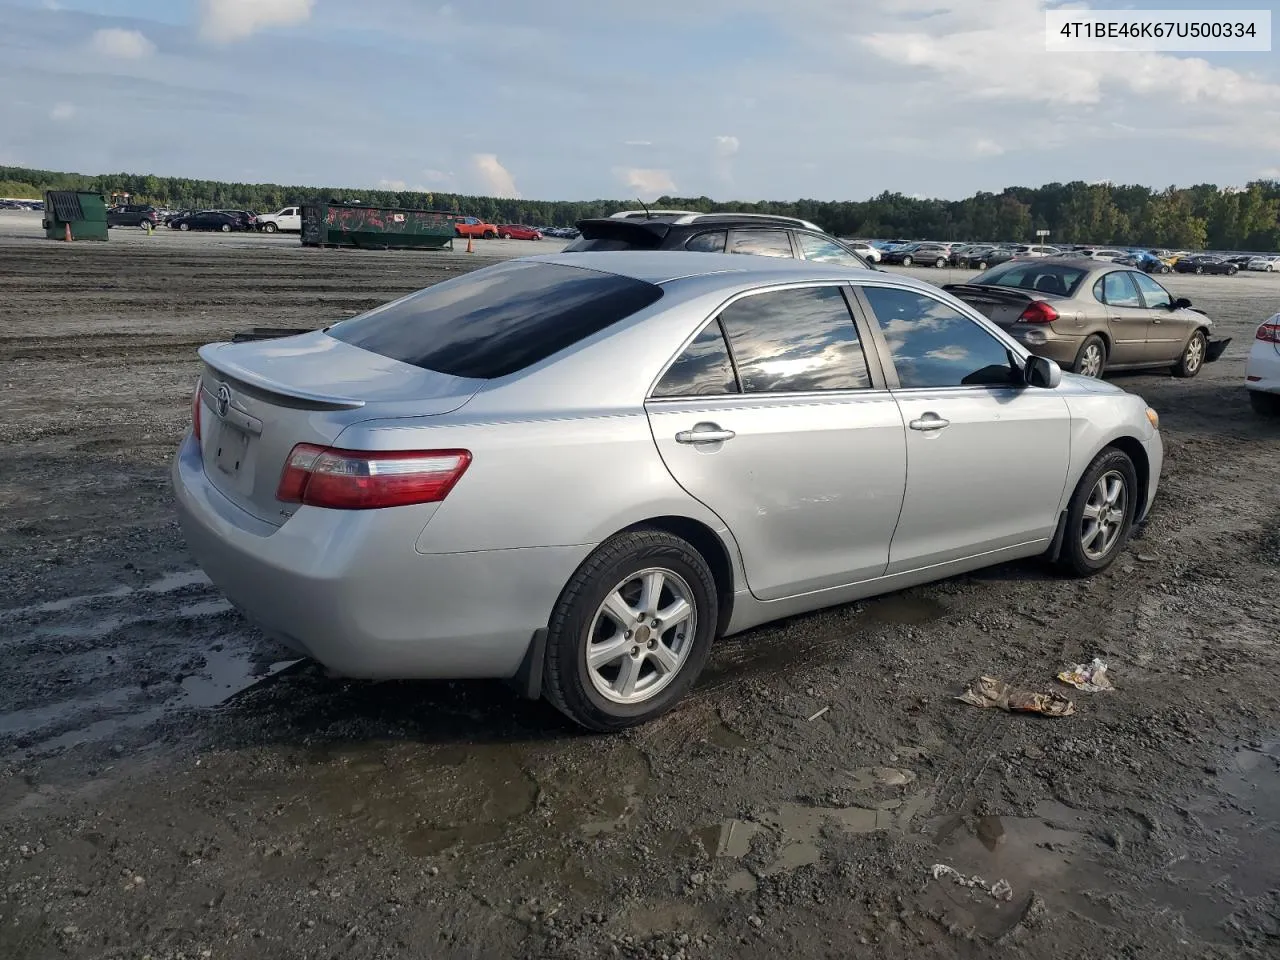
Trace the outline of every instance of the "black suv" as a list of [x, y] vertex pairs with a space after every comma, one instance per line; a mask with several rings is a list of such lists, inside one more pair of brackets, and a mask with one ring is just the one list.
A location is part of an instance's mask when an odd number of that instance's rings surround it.
[[107, 210], [107, 222], [109, 227], [122, 226], [131, 226], [140, 227], [149, 221], [154, 227], [159, 221], [159, 214], [155, 207], [148, 205], [134, 205], [130, 204], [112, 207]]
[[582, 236], [564, 247], [565, 252], [635, 250], [685, 250], [701, 252], [751, 254], [841, 264], [852, 268], [875, 269], [850, 248], [811, 222], [783, 216], [739, 213], [704, 213], [658, 210], [652, 211], [623, 211], [610, 217], [579, 220], [576, 225]]

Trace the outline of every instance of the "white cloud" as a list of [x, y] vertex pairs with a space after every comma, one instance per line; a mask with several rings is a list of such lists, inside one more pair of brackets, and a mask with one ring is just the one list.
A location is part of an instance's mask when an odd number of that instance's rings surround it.
[[630, 168], [614, 168], [614, 175], [629, 188], [638, 192], [640, 199], [655, 199], [661, 195], [674, 193], [677, 189], [669, 171], [658, 169]]
[[421, 170], [421, 174], [427, 184], [443, 184], [452, 182], [454, 179], [454, 173], [430, 168]]
[[712, 165], [712, 174], [722, 187], [732, 187], [734, 180], [734, 166], [733, 159], [740, 151], [740, 142], [738, 136], [728, 135], [719, 135], [714, 138], [714, 151]]
[[1260, 179], [1280, 179], [1280, 167], [1270, 167], [1260, 171], [1256, 178]]
[[511, 174], [499, 161], [495, 154], [473, 154], [472, 159], [473, 168], [483, 184], [485, 195], [509, 198], [519, 198], [520, 194]]
[[217, 43], [225, 43], [243, 39], [262, 29], [277, 26], [287, 26], [305, 22], [311, 14], [316, 0], [201, 0], [200, 13], [200, 33], [204, 39]]
[[1005, 148], [999, 143], [990, 139], [980, 138], [973, 143], [973, 152], [976, 156], [983, 157], [988, 157], [997, 156], [1005, 153]]
[[651, 140], [627, 140], [623, 142], [625, 146], [640, 147], [646, 147], [654, 145]]
[[384, 179], [379, 180], [377, 185], [379, 189], [384, 190], [400, 192], [406, 191], [409, 188], [407, 182], [403, 180]]
[[95, 32], [90, 41], [90, 48], [97, 54], [108, 57], [129, 60], [143, 59], [155, 52], [155, 45], [140, 31], [115, 28], [105, 28]]
[[50, 119], [61, 122], [71, 120], [76, 114], [76, 108], [73, 104], [66, 102], [59, 102], [50, 110]]

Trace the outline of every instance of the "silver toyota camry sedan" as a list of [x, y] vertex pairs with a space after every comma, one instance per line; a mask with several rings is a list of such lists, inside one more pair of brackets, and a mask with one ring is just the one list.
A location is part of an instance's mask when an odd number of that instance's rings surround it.
[[1061, 373], [959, 299], [911, 278], [805, 261], [683, 252], [603, 252], [531, 257], [468, 273], [318, 331], [274, 340], [204, 346], [191, 426], [172, 474], [182, 526], [197, 561], [247, 618], [284, 643], [347, 676], [375, 678], [507, 678], [593, 730], [615, 730], [669, 710], [694, 683], [716, 639], [771, 620], [927, 582], [1011, 559], [1045, 555], [1069, 574], [1088, 575], [1109, 566], [1150, 507], [1163, 463], [1156, 415], [1140, 398], [1102, 381]]

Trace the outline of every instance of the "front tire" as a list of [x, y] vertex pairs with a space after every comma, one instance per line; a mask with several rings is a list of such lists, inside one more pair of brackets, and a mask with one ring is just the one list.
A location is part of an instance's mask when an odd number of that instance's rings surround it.
[[184, 222], [179, 225], [179, 231], [186, 232], [190, 230], [190, 225]]
[[940, 269], [944, 268], [946, 265], [946, 260], [942, 258], [938, 258], [934, 264], [935, 268]]
[[1171, 368], [1174, 376], [1182, 378], [1191, 378], [1196, 376], [1202, 369], [1207, 350], [1207, 338], [1203, 330], [1196, 330], [1188, 341], [1177, 363]]
[[543, 688], [548, 701], [577, 723], [593, 731], [612, 732], [645, 722], [665, 713], [693, 686], [707, 659], [717, 629], [718, 599], [714, 578], [704, 558], [687, 542], [663, 531], [643, 530], [619, 534], [602, 544], [574, 574], [556, 604], [548, 628]]
[[482, 234], [482, 238], [486, 240], [490, 240], [495, 239], [496, 234], [492, 231], [486, 231]]
[[221, 227], [221, 232], [228, 233], [232, 231], [232, 225], [224, 223]]
[[1249, 394], [1250, 403], [1254, 411], [1260, 415], [1270, 417], [1280, 416], [1280, 394], [1267, 393], [1250, 389]]
[[989, 265], [986, 260], [984, 260], [979, 262], [978, 266], [978, 270], [983, 271], [987, 270]]
[[1168, 274], [1171, 272], [1171, 268], [1167, 265], [1163, 265], [1158, 271], [1162, 274]]
[[908, 267], [912, 265], [913, 261], [912, 257], [908, 255], [903, 257], [902, 264], [904, 267]]
[[1058, 564], [1068, 574], [1080, 577], [1093, 575], [1109, 567], [1126, 543], [1132, 531], [1138, 495], [1137, 473], [1131, 458], [1119, 449], [1109, 448], [1098, 455], [1085, 472], [1072, 496], [1067, 509], [1066, 529]]
[[1198, 275], [1202, 275], [1204, 272], [1204, 268], [1200, 266], [1197, 266], [1194, 271]]
[[1073, 364], [1073, 372], [1096, 379], [1101, 379], [1105, 370], [1106, 360], [1106, 346], [1100, 337], [1094, 335], [1087, 338], [1079, 349]]

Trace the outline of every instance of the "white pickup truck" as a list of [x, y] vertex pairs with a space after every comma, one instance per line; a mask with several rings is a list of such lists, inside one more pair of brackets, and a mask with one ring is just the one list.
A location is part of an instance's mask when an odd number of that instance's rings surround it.
[[286, 207], [275, 213], [258, 216], [256, 223], [259, 230], [269, 233], [284, 231], [300, 232], [302, 228], [301, 208], [296, 207]]

